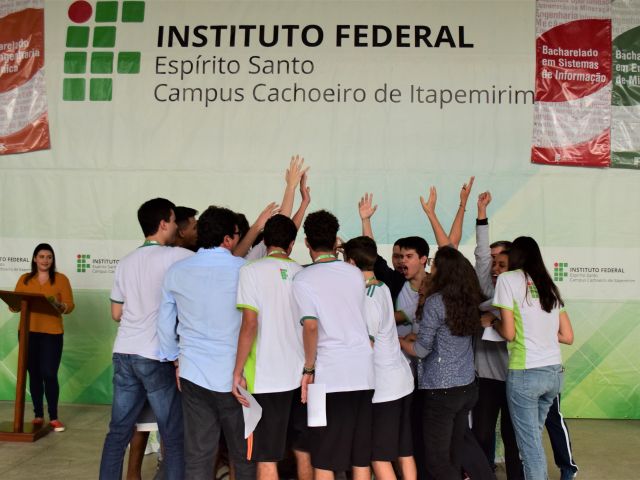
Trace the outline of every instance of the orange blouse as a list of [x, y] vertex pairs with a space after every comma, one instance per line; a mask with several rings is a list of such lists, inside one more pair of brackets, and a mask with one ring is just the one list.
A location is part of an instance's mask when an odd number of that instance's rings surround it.
[[[28, 275], [28, 273], [23, 274], [19, 279], [16, 285], [15, 291], [26, 293], [38, 293], [49, 297], [54, 296], [58, 302], [65, 303], [67, 307], [63, 313], [68, 315], [74, 308], [73, 296], [69, 280], [65, 275], [55, 272], [55, 281], [52, 285], [49, 279], [42, 285], [38, 280], [37, 275], [29, 280], [25, 285], [24, 280]], [[52, 315], [32, 312], [30, 316], [30, 331], [51, 334], [63, 334], [63, 329], [62, 314]]]

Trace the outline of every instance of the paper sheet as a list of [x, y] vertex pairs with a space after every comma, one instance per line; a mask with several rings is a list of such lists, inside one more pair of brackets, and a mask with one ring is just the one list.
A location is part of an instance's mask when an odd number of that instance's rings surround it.
[[503, 342], [506, 340], [492, 327], [486, 327], [484, 330], [482, 337], [482, 340], [496, 342]]
[[326, 386], [323, 384], [308, 384], [307, 402], [308, 424], [309, 427], [318, 427], [327, 425], [326, 414]]
[[253, 396], [249, 392], [238, 385], [238, 389], [242, 396], [248, 400], [250, 405], [249, 407], [242, 406], [245, 427], [244, 438], [248, 438], [255, 429], [262, 416], [262, 408]]

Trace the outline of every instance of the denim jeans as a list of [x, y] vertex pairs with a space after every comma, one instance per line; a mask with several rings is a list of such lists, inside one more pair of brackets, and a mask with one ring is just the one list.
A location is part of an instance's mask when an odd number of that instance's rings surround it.
[[542, 441], [542, 432], [549, 409], [562, 387], [563, 377], [561, 364], [542, 367], [520, 370], [509, 370], [507, 380], [507, 397], [513, 425], [519, 449], [523, 462], [525, 476], [526, 480], [547, 480], [547, 463]]
[[104, 444], [100, 468], [100, 480], [120, 480], [122, 476], [122, 464], [126, 448], [132, 436], [136, 421], [147, 398], [156, 416], [159, 430], [164, 446], [164, 464], [167, 479], [184, 479], [183, 417], [180, 396], [176, 386], [175, 369], [171, 362], [161, 362], [136, 355], [113, 353], [114, 369], [112, 415], [108, 433]]

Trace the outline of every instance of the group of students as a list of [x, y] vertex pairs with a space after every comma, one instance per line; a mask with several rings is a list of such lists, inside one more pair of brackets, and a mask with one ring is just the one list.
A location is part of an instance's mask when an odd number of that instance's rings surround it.
[[[488, 242], [486, 207], [491, 199], [488, 191], [478, 197], [476, 269], [457, 249], [473, 179], [461, 189], [459, 209], [448, 236], [435, 215], [436, 189], [420, 201], [440, 247], [430, 262], [428, 242], [419, 237], [408, 237], [395, 242], [392, 268], [378, 255], [370, 220], [376, 209], [367, 193], [358, 204], [364, 235], [343, 242], [338, 239], [339, 221], [325, 209], [311, 213], [302, 221], [311, 198], [302, 158], [294, 157], [285, 175], [286, 187], [282, 205], [269, 204], [250, 228], [242, 216], [226, 208], [212, 206], [178, 228], [173, 202], [159, 198], [145, 202], [137, 212], [146, 242], [119, 262], [111, 295], [112, 316], [119, 324], [113, 355], [114, 376], [112, 416], [102, 455], [100, 479], [121, 479], [124, 454], [146, 400], [154, 412], [163, 443], [164, 471], [167, 478], [212, 479], [221, 431], [225, 438], [236, 479], [278, 479], [278, 464], [290, 447], [296, 456], [298, 478], [334, 479], [334, 472], [350, 470], [353, 479], [380, 478], [478, 479], [492, 476], [497, 410], [502, 407], [502, 418], [511, 417], [517, 445], [503, 434], [504, 448], [522, 458], [526, 480], [546, 479], [546, 460], [542, 448], [541, 429], [552, 401], [559, 395], [562, 378], [559, 342], [571, 343], [573, 334], [560, 295], [546, 271], [536, 242], [526, 236], [517, 239], [492, 258]], [[313, 396], [325, 399], [326, 426], [308, 427], [305, 405], [313, 384]], [[253, 395], [263, 410], [256, 429], [245, 439], [242, 406], [250, 406], [243, 389]], [[289, 258], [301, 225], [312, 262], [304, 267]], [[469, 429], [469, 413], [473, 410], [473, 431], [481, 414], [485, 437], [478, 436], [484, 454], [479, 462], [468, 464], [473, 448], [481, 449]], [[483, 326], [494, 329], [509, 342], [511, 353], [507, 359], [505, 343], [482, 340]], [[188, 226], [197, 236], [197, 252], [174, 246], [177, 236], [186, 242]], [[504, 382], [507, 391], [501, 396], [483, 387], [483, 378]], [[299, 185], [302, 197], [301, 207], [291, 219], [293, 200]], [[508, 260], [510, 269], [493, 282], [501, 264]], [[507, 478], [524, 478], [520, 464]], [[475, 412], [483, 400], [491, 406]]]

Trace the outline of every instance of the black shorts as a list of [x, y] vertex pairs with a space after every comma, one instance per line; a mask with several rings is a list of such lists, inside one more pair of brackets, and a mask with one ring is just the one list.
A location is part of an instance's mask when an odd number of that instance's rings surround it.
[[373, 390], [347, 392], [326, 393], [326, 409], [327, 427], [309, 427], [311, 462], [313, 467], [326, 470], [341, 471], [349, 470], [352, 466], [361, 467], [369, 467], [371, 460], [372, 402]]
[[413, 455], [411, 416], [412, 395], [410, 394], [397, 400], [372, 404], [373, 417], [372, 422], [372, 461], [394, 461], [400, 457], [408, 457]]
[[296, 389], [291, 391], [268, 393], [257, 393], [253, 395], [262, 408], [262, 416], [253, 433], [253, 444], [248, 460], [262, 462], [276, 462], [284, 459], [288, 429], [292, 408], [292, 403]]

